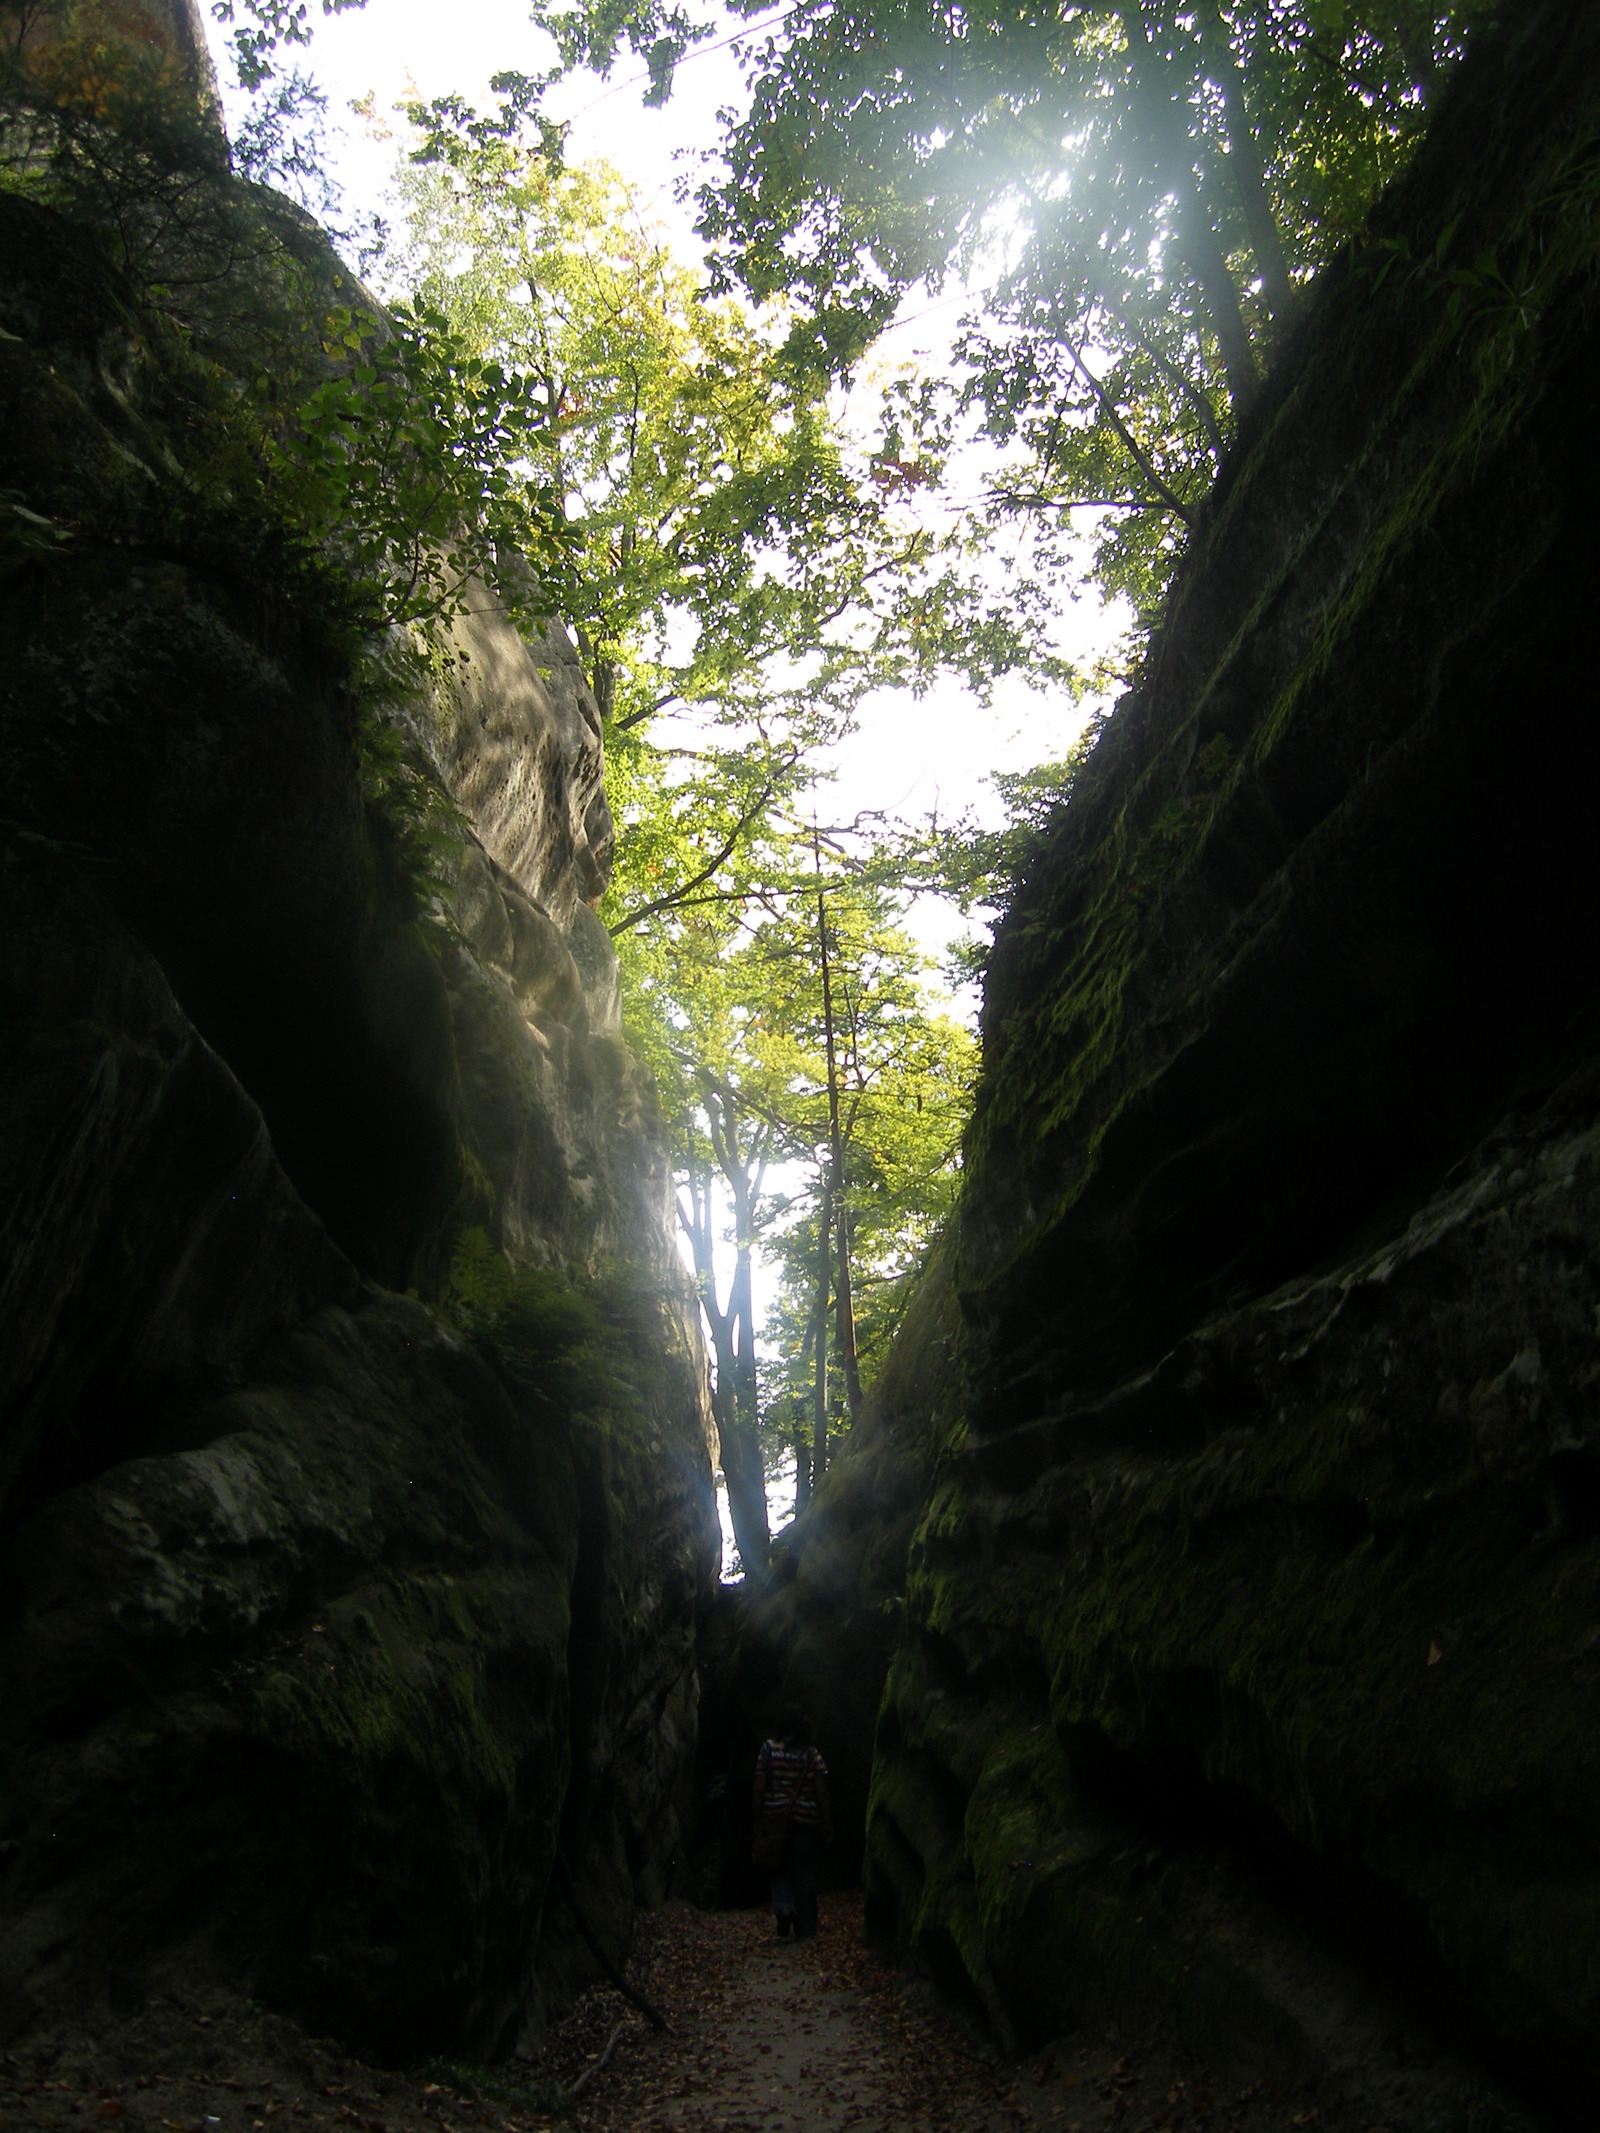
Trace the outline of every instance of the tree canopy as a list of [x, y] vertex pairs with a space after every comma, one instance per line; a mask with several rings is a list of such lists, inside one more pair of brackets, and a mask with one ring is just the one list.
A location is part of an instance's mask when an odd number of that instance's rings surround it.
[[[385, 259], [386, 281], [495, 372], [530, 379], [540, 421], [526, 442], [530, 478], [564, 508], [568, 541], [543, 553], [514, 598], [528, 616], [558, 616], [574, 633], [601, 708], [619, 853], [601, 913], [620, 949], [630, 1030], [662, 1088], [680, 1174], [680, 1217], [693, 1254], [714, 1360], [714, 1395], [740, 1553], [750, 1566], [766, 1559], [771, 1358], [759, 1358], [751, 1263], [758, 1247], [775, 1251], [786, 1297], [778, 1319], [806, 1322], [778, 1377], [822, 1372], [803, 1452], [814, 1466], [860, 1396], [851, 1284], [860, 1275], [869, 1360], [914, 1250], [949, 1197], [971, 1040], [930, 998], [921, 955], [899, 928], [893, 872], [867, 824], [841, 835], [815, 827], [818, 748], [847, 728], [864, 691], [926, 669], [937, 630], [960, 630], [970, 662], [985, 656], [978, 611], [906, 627], [907, 585], [934, 610], [927, 534], [905, 519], [836, 422], [824, 376], [793, 370], [778, 330], [677, 262], [623, 181], [602, 166], [572, 167], [513, 85], [488, 120], [451, 99], [415, 110], [398, 192], [404, 221]], [[818, 1281], [834, 1310], [819, 1346], [812, 1323]]]
[[[837, 375], [856, 362], [911, 290], [962, 273], [975, 291], [953, 381], [932, 381], [900, 436], [948, 442], [950, 424], [968, 416], [995, 457], [980, 512], [988, 524], [1022, 516], [1056, 562], [1087, 513], [1098, 527], [1100, 580], [1148, 613], [1162, 590], [1173, 552], [1314, 273], [1359, 224], [1418, 137], [1439, 76], [1459, 53], [1484, 0], [1089, 0], [1062, 6], [946, 5], [943, 0], [801, 0], [750, 40], [748, 109], [730, 118], [719, 169], [700, 191], [701, 223], [719, 277], [764, 301], [781, 291], [796, 308], [788, 349], [794, 363]], [[568, 58], [606, 71], [625, 47], [653, 57], [658, 80], [703, 26], [647, 0], [629, 10], [552, 1], [545, 16]], [[736, 13], [763, 15], [755, 0], [736, 0]]]

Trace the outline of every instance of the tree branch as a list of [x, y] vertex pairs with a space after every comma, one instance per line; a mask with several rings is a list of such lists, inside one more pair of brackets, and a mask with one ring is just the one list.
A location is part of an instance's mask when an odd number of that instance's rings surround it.
[[1159, 499], [1189, 527], [1193, 522], [1191, 511], [1166, 482], [1132, 434], [1108, 390], [1094, 375], [1077, 349], [1069, 342], [1064, 342], [1068, 356], [1100, 406], [1103, 415], [1123, 444], [1141, 474]]
[[739, 817], [728, 837], [712, 859], [677, 889], [636, 909], [608, 928], [613, 939], [661, 911], [675, 907], [687, 901], [691, 893], [710, 880], [731, 855], [750, 826], [765, 809], [777, 788], [775, 779], [763, 791], [756, 802]]
[[647, 719], [654, 716], [675, 701], [683, 701], [680, 692], [673, 690], [659, 697], [651, 704], [614, 721], [611, 729], [614, 734], [626, 731]]
[[1210, 397], [1190, 379], [1182, 367], [1160, 349], [1120, 304], [1102, 294], [1099, 299], [1102, 305], [1133, 338], [1147, 356], [1195, 411], [1204, 427], [1215, 461], [1220, 465], [1225, 453], [1223, 436]]

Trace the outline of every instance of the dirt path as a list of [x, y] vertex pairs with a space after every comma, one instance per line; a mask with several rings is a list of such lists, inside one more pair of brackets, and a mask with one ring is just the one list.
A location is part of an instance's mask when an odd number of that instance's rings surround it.
[[555, 2042], [556, 2071], [570, 2085], [615, 2037], [612, 2055], [580, 2097], [580, 2122], [600, 2133], [783, 2133], [783, 2129], [871, 2129], [871, 2133], [1104, 2133], [1115, 2127], [1130, 2133], [1258, 2133], [1318, 2125], [1315, 2104], [1264, 2081], [1216, 2096], [1160, 2047], [1106, 2034], [1048, 2048], [1020, 2066], [1001, 2063], [971, 2020], [861, 1945], [859, 1905], [852, 1897], [825, 1898], [819, 1939], [803, 1947], [777, 1942], [766, 1912], [704, 1913], [681, 1908], [661, 1914], [640, 1973], [672, 2022], [671, 2034], [657, 2037], [636, 2017], [616, 2033], [623, 2004], [615, 1995], [593, 1995]]
[[250, 2002], [218, 1992], [169, 1991], [110, 2024], [74, 2025], [0, 2052], [0, 2133], [351, 2133], [828, 2133], [1324, 2133], [1507, 2133], [1516, 2120], [1465, 2108], [1467, 2091], [1441, 2067], [1421, 2091], [1354, 2065], [1319, 2095], [1265, 2078], [1214, 2080], [1160, 2030], [1078, 2032], [1013, 2065], [1000, 2061], [973, 2019], [862, 1945], [857, 1900], [826, 1898], [819, 1939], [802, 1947], [776, 1941], [769, 1912], [707, 1913], [679, 1904], [640, 1920], [630, 1978], [665, 2010], [671, 2028], [659, 2035], [613, 1990], [588, 1993], [537, 2057], [490, 2068], [435, 2063], [399, 2072], [370, 2067]]
[[953, 2120], [957, 2106], [962, 2126], [1011, 2129], [1018, 2119], [1008, 2080], [957, 2030], [930, 2021], [902, 1999], [898, 1975], [860, 1950], [857, 1906], [837, 1899], [826, 1903], [817, 1942], [802, 1946], [776, 1941], [769, 1913], [667, 1913], [648, 1968], [673, 2026], [671, 2036], [656, 2039], [642, 2024], [625, 2034], [594, 2100], [594, 2124], [623, 2133], [776, 2133], [778, 2129], [865, 2126], [886, 2130]]

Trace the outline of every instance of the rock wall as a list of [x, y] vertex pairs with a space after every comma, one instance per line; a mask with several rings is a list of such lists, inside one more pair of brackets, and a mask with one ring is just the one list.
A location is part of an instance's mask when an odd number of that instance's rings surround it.
[[135, 44], [151, 56], [180, 69], [188, 88], [214, 104], [216, 87], [199, 0], [120, 0], [108, 7], [103, 0], [38, 0], [38, 4], [17, 10], [20, 18], [15, 33], [19, 50], [34, 54], [63, 38], [87, 30]]
[[[0, 201], [0, 1384], [0, 2030], [75, 1995], [134, 1995], [174, 1966], [207, 1965], [380, 2053], [505, 2050], [593, 1972], [566, 1888], [613, 1952], [679, 1869], [696, 1729], [695, 1616], [717, 1564], [704, 1356], [669, 1231], [669, 1181], [653, 1090], [623, 1042], [611, 945], [592, 910], [610, 860], [598, 720], [559, 636], [528, 647], [489, 601], [458, 625], [458, 683], [426, 705], [392, 697], [262, 520], [218, 414], [215, 378], [271, 313], [271, 290], [185, 344], [108, 263], [92, 231], [13, 193]], [[407, 792], [449, 789], [467, 817], [438, 872], [384, 786], [410, 729]], [[290, 282], [342, 294], [341, 269], [302, 232]], [[463, 1265], [495, 1293], [441, 1316]]]
[[[1332, 269], [1220, 481], [1138, 688], [1118, 709], [1001, 928], [986, 991], [984, 1063], [956, 1237], [967, 1387], [964, 1429], [931, 1460], [905, 1587], [908, 1624], [879, 1715], [867, 1841], [868, 1905], [879, 1926], [985, 2005], [1002, 2032], [1055, 2031], [1107, 2005], [1166, 2009], [1198, 2040], [1246, 2034], [1329, 2071], [1346, 2048], [1323, 1994], [1261, 1959], [1263, 1903], [1356, 1953], [1362, 1975], [1554, 2098], [1588, 2096], [1600, 2065], [1600, 1668], [1600, 1442], [1595, 1435], [1600, 1217], [1596, 1188], [1600, 855], [1592, 820], [1600, 751], [1592, 641], [1600, 423], [1594, 168], [1600, 133], [1600, 17], [1550, 0], [1488, 29], [1368, 241]], [[793, 1545], [824, 1563], [842, 1543], [817, 1523]]]

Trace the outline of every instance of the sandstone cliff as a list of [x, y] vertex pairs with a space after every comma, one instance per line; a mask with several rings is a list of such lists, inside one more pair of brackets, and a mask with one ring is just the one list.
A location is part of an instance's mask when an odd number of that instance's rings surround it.
[[[622, 1041], [614, 958], [593, 909], [610, 861], [598, 716], [559, 634], [529, 647], [487, 597], [456, 625], [456, 681], [427, 698], [390, 690], [252, 509], [249, 470], [231, 451], [219, 384], [294, 324], [279, 295], [343, 296], [343, 271], [291, 215], [246, 197], [229, 211], [261, 246], [214, 259], [206, 313], [176, 334], [84, 222], [11, 192], [0, 203], [0, 1471], [0, 2032], [73, 1994], [136, 1993], [165, 1969], [203, 1963], [388, 2055], [505, 2048], [592, 1971], [567, 1889], [614, 1953], [677, 1870], [696, 1729], [695, 1615], [718, 1559], [698, 1318], [671, 1245], [669, 1181], [652, 1088]], [[463, 811], [440, 853], [418, 850], [415, 809], [431, 792]]]
[[[1000, 2028], [1049, 2033], [1107, 2004], [1167, 2008], [1197, 2037], [1250, 2032], [1330, 2069], [1340, 2058], [1332, 2000], [1267, 1974], [1256, 1892], [1357, 1954], [1364, 1973], [1550, 2095], [1589, 2094], [1600, 2062], [1599, 1457], [1594, 1431], [1600, 1297], [1599, 850], [1592, 821], [1600, 748], [1591, 638], [1599, 436], [1595, 155], [1600, 136], [1600, 24], [1591, 8], [1553, 3], [1511, 11], [1480, 47], [1368, 241], [1330, 273], [1221, 481], [1137, 690], [1120, 705], [1003, 925], [987, 983], [984, 1064], [956, 1239], [967, 1405], [954, 1438], [923, 1430], [921, 1507], [904, 1589], [907, 1620], [878, 1718], [867, 1835], [868, 1903], [881, 1928], [982, 2000]], [[791, 1544], [790, 1600], [766, 1600], [774, 1670], [826, 1637], [875, 1680], [882, 1639], [807, 1594], [850, 1590], [865, 1543], [851, 1536], [852, 1459], [883, 1456], [879, 1421]]]

